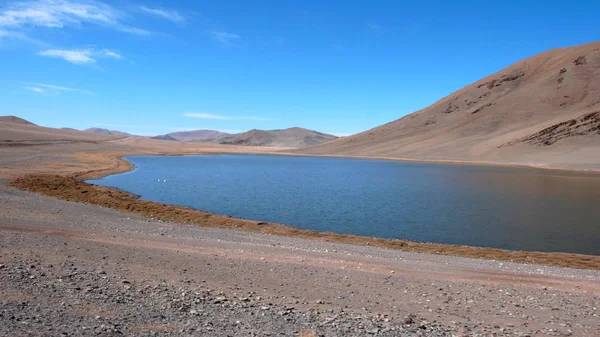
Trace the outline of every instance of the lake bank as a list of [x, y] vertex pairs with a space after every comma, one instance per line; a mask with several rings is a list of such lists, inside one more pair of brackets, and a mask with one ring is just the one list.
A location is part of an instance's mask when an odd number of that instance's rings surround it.
[[[145, 145], [141, 148], [141, 144], [147, 144], [147, 140], [129, 139], [119, 143], [103, 144], [90, 148], [89, 144], [84, 147], [75, 145], [63, 146], [28, 147], [29, 152], [45, 151], [51, 157], [42, 162], [38, 161], [29, 163], [21, 169], [15, 169], [20, 165], [17, 161], [12, 166], [17, 165], [12, 171], [8, 171], [8, 175], [3, 171], [3, 175], [9, 181], [19, 176], [42, 173], [46, 174], [55, 172], [62, 176], [73, 177], [77, 179], [91, 179], [104, 177], [108, 175], [131, 171], [134, 167], [122, 157], [140, 155], [153, 155], [176, 156], [231, 153], [252, 153], [256, 152], [277, 155], [289, 155], [276, 151], [277, 149], [244, 148], [227, 146], [211, 147], [182, 145], [181, 149], [175, 150], [171, 147], [166, 147], [171, 142], [153, 141], [151, 146]], [[561, 169], [557, 169], [556, 174], [578, 175], [583, 174], [587, 176], [586, 172]], [[360, 245], [374, 239], [360, 237], [355, 239], [348, 239], [348, 242], [355, 242]], [[494, 254], [483, 254], [479, 252], [467, 256], [490, 255], [489, 259], [494, 259]], [[62, 156], [67, 155], [73, 157], [67, 162], [58, 155]], [[423, 250], [435, 253], [440, 249], [433, 248]], [[484, 248], [470, 247], [477, 252]], [[558, 263], [558, 265], [568, 265], [568, 261]], [[463, 165], [467, 163], [452, 162], [451, 164]], [[383, 158], [387, 160], [397, 161], [397, 158]], [[511, 166], [501, 163], [497, 163], [496, 166]], [[524, 258], [522, 262], [530, 262], [530, 258]], [[315, 235], [310, 235], [321, 238], [323, 234]], [[468, 165], [478, 165], [470, 161]], [[540, 169], [545, 171], [550, 168], [545, 167]], [[106, 151], [108, 145], [112, 151]], [[596, 175], [595, 171], [588, 174]], [[76, 166], [70, 162], [77, 162]], [[586, 261], [581, 265], [588, 265]], [[386, 243], [382, 246], [390, 245]]]
[[205, 227], [213, 227], [264, 233], [301, 238], [307, 238], [326, 241], [379, 247], [414, 252], [457, 256], [484, 259], [559, 266], [574, 268], [600, 270], [600, 256], [596, 256], [567, 253], [555, 253], [512, 251], [500, 249], [426, 243], [365, 237], [324, 232], [309, 231], [282, 225], [232, 218], [227, 216], [212, 214], [178, 206], [137, 199], [129, 193], [110, 188], [102, 187], [88, 184], [74, 177], [54, 176], [28, 176], [9, 182], [9, 186], [65, 200], [102, 206], [155, 219]]

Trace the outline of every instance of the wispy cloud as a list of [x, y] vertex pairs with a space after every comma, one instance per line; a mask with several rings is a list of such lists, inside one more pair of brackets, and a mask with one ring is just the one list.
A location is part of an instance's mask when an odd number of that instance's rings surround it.
[[168, 10], [157, 8], [152, 8], [144, 6], [140, 6], [139, 8], [143, 11], [149, 14], [153, 15], [178, 23], [182, 23], [186, 21], [187, 20], [176, 11], [172, 10]]
[[44, 92], [49, 91], [57, 93], [58, 92], [76, 92], [90, 95], [94, 95], [94, 93], [88, 90], [76, 88], [71, 88], [67, 87], [48, 84], [31, 82], [21, 82], [29, 86], [25, 88], [37, 92]]
[[3, 39], [19, 40], [22, 41], [41, 47], [46, 47], [49, 45], [48, 44], [40, 40], [31, 37], [24, 33], [16, 31], [0, 29], [0, 41]]
[[39, 52], [39, 56], [43, 56], [56, 58], [60, 58], [71, 63], [80, 65], [89, 64], [96, 64], [96, 58], [106, 57], [116, 59], [123, 59], [122, 55], [114, 51], [107, 49], [105, 49], [98, 51], [91, 49], [69, 50], [48, 50]]
[[96, 63], [95, 59], [91, 57], [91, 52], [88, 50], [47, 50], [39, 53], [39, 55], [48, 57], [61, 58], [69, 62], [76, 64], [81, 64]]
[[249, 120], [264, 121], [268, 121], [272, 119], [267, 118], [251, 116], [246, 116], [236, 117], [217, 115], [205, 113], [199, 113], [189, 112], [191, 113], [186, 113], [182, 116], [189, 117], [202, 119], [223, 120]]
[[126, 13], [107, 4], [98, 1], [90, 0], [30, 0], [16, 2], [12, 5], [0, 10], [0, 27], [11, 27], [15, 29], [26, 27], [34, 27], [61, 28], [71, 26], [76, 26], [80, 27], [86, 24], [102, 26], [133, 34], [146, 35], [151, 33], [143, 29], [130, 26], [125, 22], [129, 17]]
[[25, 87], [26, 90], [28, 90], [38, 93], [45, 93], [45, 90], [41, 88], [37, 87]]
[[233, 118], [225, 116], [216, 115], [204, 113], [185, 113], [184, 116], [186, 117], [190, 117], [204, 119], [224, 120], [232, 120]]
[[100, 53], [100, 54], [111, 58], [120, 59], [124, 58], [120, 54], [114, 51], [108, 49], [104, 49], [98, 53]]
[[224, 45], [230, 45], [234, 42], [240, 40], [241, 38], [239, 35], [232, 33], [221, 31], [213, 31], [210, 33], [213, 38], [219, 42]]

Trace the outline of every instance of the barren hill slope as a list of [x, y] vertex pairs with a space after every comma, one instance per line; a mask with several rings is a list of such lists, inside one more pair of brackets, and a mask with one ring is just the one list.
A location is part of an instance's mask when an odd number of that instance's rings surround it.
[[0, 143], [38, 142], [74, 141], [102, 141], [114, 139], [117, 137], [106, 135], [89, 133], [75, 130], [66, 130], [39, 126], [18, 117], [10, 116], [0, 116]]
[[124, 132], [113, 130], [112, 130], [101, 128], [92, 127], [84, 130], [82, 131], [86, 132], [98, 134], [115, 136], [119, 136], [123, 137], [132, 136], [131, 134]]
[[19, 124], [30, 125], [35, 125], [35, 124], [31, 122], [21, 118], [14, 116], [0, 116], [0, 122], [9, 123]]
[[290, 148], [302, 148], [321, 143], [338, 138], [335, 136], [311, 130], [295, 127], [282, 130], [252, 130], [242, 133], [218, 138], [213, 141], [222, 144], [253, 146], [285, 147]]
[[230, 134], [222, 132], [213, 130], [196, 130], [192, 131], [186, 131], [170, 133], [165, 135], [152, 137], [156, 139], [171, 140], [175, 140], [183, 142], [198, 142], [211, 141], [219, 137], [227, 136]]
[[600, 168], [600, 42], [577, 46], [551, 50], [516, 63], [505, 69], [472, 84], [444, 98], [424, 109], [387, 124], [353, 136], [342, 138], [303, 150], [303, 153], [407, 158], [441, 160], [487, 161], [546, 164]]

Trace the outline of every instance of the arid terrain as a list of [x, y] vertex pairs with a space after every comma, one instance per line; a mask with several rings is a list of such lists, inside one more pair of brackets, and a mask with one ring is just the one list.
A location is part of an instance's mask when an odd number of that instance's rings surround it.
[[281, 225], [238, 219], [137, 199], [125, 192], [86, 184], [81, 180], [133, 169], [122, 157], [129, 155], [184, 155], [214, 153], [236, 153], [311, 154], [533, 166], [564, 169], [600, 170], [598, 123], [600, 43], [547, 52], [514, 65], [453, 94], [430, 107], [402, 119], [364, 133], [327, 142], [296, 153], [288, 148], [257, 147], [173, 141], [47, 128], [13, 117], [0, 117], [0, 335], [188, 335], [237, 336], [600, 336], [600, 257], [560, 253], [516, 252], [494, 249], [387, 240], [301, 230]]
[[161, 221], [91, 205], [68, 202], [0, 186], [0, 335], [112, 335], [309, 336], [596, 336], [600, 333], [600, 272], [495, 261], [405, 252], [374, 247], [351, 245], [218, 228], [206, 228]]
[[317, 154], [431, 160], [498, 163], [588, 169], [600, 169], [600, 41], [589, 44], [552, 50], [520, 61], [494, 74], [480, 80], [442, 99], [430, 106], [400, 119], [353, 136], [342, 138], [299, 151], [308, 154]]
[[[2, 135], [10, 134], [0, 148], [0, 237], [0, 335], [155, 335], [268, 336], [487, 336], [491, 335], [540, 336], [594, 336], [599, 335], [600, 257], [573, 254], [518, 252], [457, 246], [428, 244], [304, 231], [284, 226], [230, 218], [177, 207], [133, 199], [127, 193], [88, 185], [78, 180], [132, 169], [120, 156], [135, 154], [191, 154], [237, 152], [274, 152], [273, 148], [263, 148], [183, 143], [139, 138], [106, 136], [38, 127], [16, 119], [2, 121]], [[54, 197], [18, 190], [8, 184]]]

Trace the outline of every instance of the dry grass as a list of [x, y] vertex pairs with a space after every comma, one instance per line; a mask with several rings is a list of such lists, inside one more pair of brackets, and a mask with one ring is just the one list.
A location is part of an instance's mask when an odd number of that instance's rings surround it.
[[160, 220], [207, 227], [214, 227], [250, 231], [278, 235], [321, 240], [358, 245], [366, 245], [412, 252], [459, 256], [465, 257], [559, 266], [572, 268], [600, 270], [600, 256], [595, 256], [567, 253], [555, 253], [512, 251], [490, 248], [485, 248], [384, 239], [306, 230], [278, 224], [268, 223], [239, 219], [195, 210], [179, 206], [158, 203], [150, 201], [139, 200], [129, 193], [115, 189], [92, 185], [83, 182], [76, 176], [42, 175], [30, 175], [13, 180], [8, 184], [14, 187], [70, 201], [88, 203], [136, 214]]

